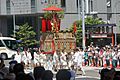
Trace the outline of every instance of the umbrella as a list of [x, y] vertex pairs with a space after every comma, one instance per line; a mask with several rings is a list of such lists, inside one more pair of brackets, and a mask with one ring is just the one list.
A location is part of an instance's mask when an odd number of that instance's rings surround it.
[[64, 9], [60, 8], [59, 8], [55, 6], [51, 6], [47, 8], [42, 9], [45, 11], [62, 11]]
[[[58, 21], [56, 20], [58, 20], [56, 15], [57, 13], [55, 12], [59, 11], [63, 11], [63, 9], [61, 8], [59, 8], [55, 6], [51, 6], [47, 8], [42, 9], [44, 10], [42, 11], [52, 11], [53, 15], [51, 16], [53, 16], [51, 21], [53, 21], [54, 27], [51, 28], [55, 28], [55, 31], [58, 31], [60, 28], [59, 29], [60, 23], [58, 23]], [[59, 22], [60, 22], [60, 21], [59, 20]], [[51, 26], [52, 26], [52, 25], [51, 24]], [[54, 30], [53, 29], [53, 31], [54, 31]]]

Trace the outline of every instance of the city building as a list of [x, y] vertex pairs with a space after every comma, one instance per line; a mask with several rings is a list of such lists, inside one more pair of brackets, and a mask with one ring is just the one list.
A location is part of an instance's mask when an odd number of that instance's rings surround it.
[[[9, 36], [14, 33], [15, 30], [19, 28], [19, 26], [27, 22], [30, 25], [34, 27], [34, 29], [37, 33], [38, 39], [40, 34], [39, 33], [41, 29], [41, 17], [45, 11], [41, 10], [46, 7], [50, 4], [55, 4], [60, 7], [64, 9], [65, 13], [64, 19], [62, 19], [61, 24], [61, 29], [65, 29], [70, 27], [73, 23], [75, 21], [81, 18], [82, 17], [81, 13], [82, 9], [82, 0], [0, 0], [0, 33], [4, 36]], [[119, 27], [120, 11], [120, 6], [119, 8], [120, 2], [120, 0], [84, 0], [85, 2], [85, 17], [90, 15], [91, 16], [100, 18], [108, 23], [114, 23], [118, 26], [113, 30], [116, 36], [117, 33], [118, 35], [119, 29], [120, 31]]]

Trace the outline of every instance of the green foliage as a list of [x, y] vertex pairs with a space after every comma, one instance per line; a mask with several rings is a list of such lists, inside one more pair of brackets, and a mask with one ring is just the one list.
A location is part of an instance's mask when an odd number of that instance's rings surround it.
[[59, 19], [63, 19], [64, 17], [64, 11], [59, 11], [61, 12], [57, 12], [58, 17]]
[[[82, 20], [78, 20], [76, 21], [72, 24], [76, 23], [77, 29], [76, 34], [75, 32], [76, 40], [76, 44], [77, 46], [81, 46], [82, 44]], [[86, 19], [85, 17], [85, 25], [92, 25], [99, 24], [103, 24], [106, 23], [98, 18], [87, 17]], [[70, 30], [74, 31], [73, 30], [74, 26], [73, 24], [70, 28]]]
[[51, 12], [47, 11], [44, 13], [44, 18], [46, 19], [50, 19], [51, 21], [52, 17], [53, 17]]
[[38, 43], [35, 39], [36, 34], [33, 29], [33, 27], [29, 26], [28, 23], [25, 24], [19, 27], [19, 29], [16, 33], [16, 38], [17, 40], [21, 40], [22, 42], [18, 45], [24, 47], [27, 46], [25, 47], [30, 47], [36, 45]]
[[85, 25], [89, 25], [100, 24], [102, 24], [106, 23], [98, 18], [87, 17], [85, 20]]
[[46, 11], [44, 14], [44, 18], [46, 19], [50, 19], [50, 21], [53, 17], [53, 15], [57, 13], [56, 17], [59, 19], [63, 19], [64, 17], [64, 11], [54, 12]]

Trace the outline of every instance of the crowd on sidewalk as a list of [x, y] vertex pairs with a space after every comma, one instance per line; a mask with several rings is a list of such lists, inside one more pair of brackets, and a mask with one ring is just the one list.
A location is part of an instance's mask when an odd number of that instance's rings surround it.
[[53, 70], [65, 68], [67, 69], [84, 66], [89, 66], [102, 67], [119, 68], [120, 68], [120, 45], [114, 46], [116, 47], [111, 46], [107, 46], [107, 45], [103, 47], [93, 46], [91, 45], [89, 46], [84, 50], [80, 48], [76, 48], [74, 51], [70, 52], [64, 51], [66, 50], [58, 51], [58, 50], [53, 53], [49, 54], [43, 54], [43, 52], [38, 49], [40, 48], [32, 48], [34, 49], [25, 48], [24, 51], [20, 52], [18, 49], [18, 53], [15, 56], [14, 61], [15, 59], [18, 63], [22, 63], [27, 67], [29, 66], [34, 67], [39, 66], [43, 66], [47, 69], [49, 70]]
[[[0, 58], [0, 80], [53, 80], [53, 78], [57, 78], [55, 79], [58, 80], [75, 80], [75, 75], [72, 74], [74, 73], [70, 70], [66, 69], [61, 69], [55, 74], [52, 74], [54, 73], [50, 70], [46, 70], [43, 66], [38, 66], [33, 68], [33, 71], [29, 73], [25, 73], [25, 67], [22, 63], [18, 63], [18, 62], [14, 60], [10, 62], [9, 63], [9, 67], [6, 67], [4, 63], [4, 60]], [[55, 75], [55, 77], [53, 76]]]
[[113, 68], [111, 67], [117, 68], [115, 67], [119, 68], [120, 64], [119, 65], [120, 61], [120, 46], [119, 45], [114, 47], [112, 46], [107, 46], [107, 45], [103, 47], [99, 47], [89, 46], [84, 52], [84, 65], [87, 66], [93, 66], [100, 67], [98, 66], [103, 67], [110, 67]]

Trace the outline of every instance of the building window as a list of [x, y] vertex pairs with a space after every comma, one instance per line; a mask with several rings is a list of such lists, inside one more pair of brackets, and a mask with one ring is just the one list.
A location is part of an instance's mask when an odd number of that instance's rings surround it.
[[81, 8], [82, 2], [81, 4], [81, 0], [77, 0], [76, 1], [77, 9], [78, 7], [78, 1], [79, 1], [79, 5]]
[[91, 5], [91, 10], [89, 11], [93, 12], [93, 0], [90, 1]]
[[51, 4], [57, 4], [57, 0], [51, 0]]
[[46, 2], [43, 0], [41, 0], [41, 4], [44, 4]]
[[[77, 10], [79, 5], [80, 9], [79, 7], [80, 11], [81, 13], [82, 11], [82, 4], [81, 0], [77, 0], [76, 0], [76, 4]], [[79, 1], [79, 3], [77, 2]]]
[[66, 0], [61, 0], [61, 7], [66, 7]]
[[55, 0], [55, 4], [58, 4], [57, 0]]
[[7, 14], [10, 14], [10, 0], [6, 0], [6, 6]]
[[89, 11], [87, 12], [93, 12], [93, 0], [88, 0], [88, 9]]
[[31, 12], [35, 12], [35, 0], [31, 0]]

